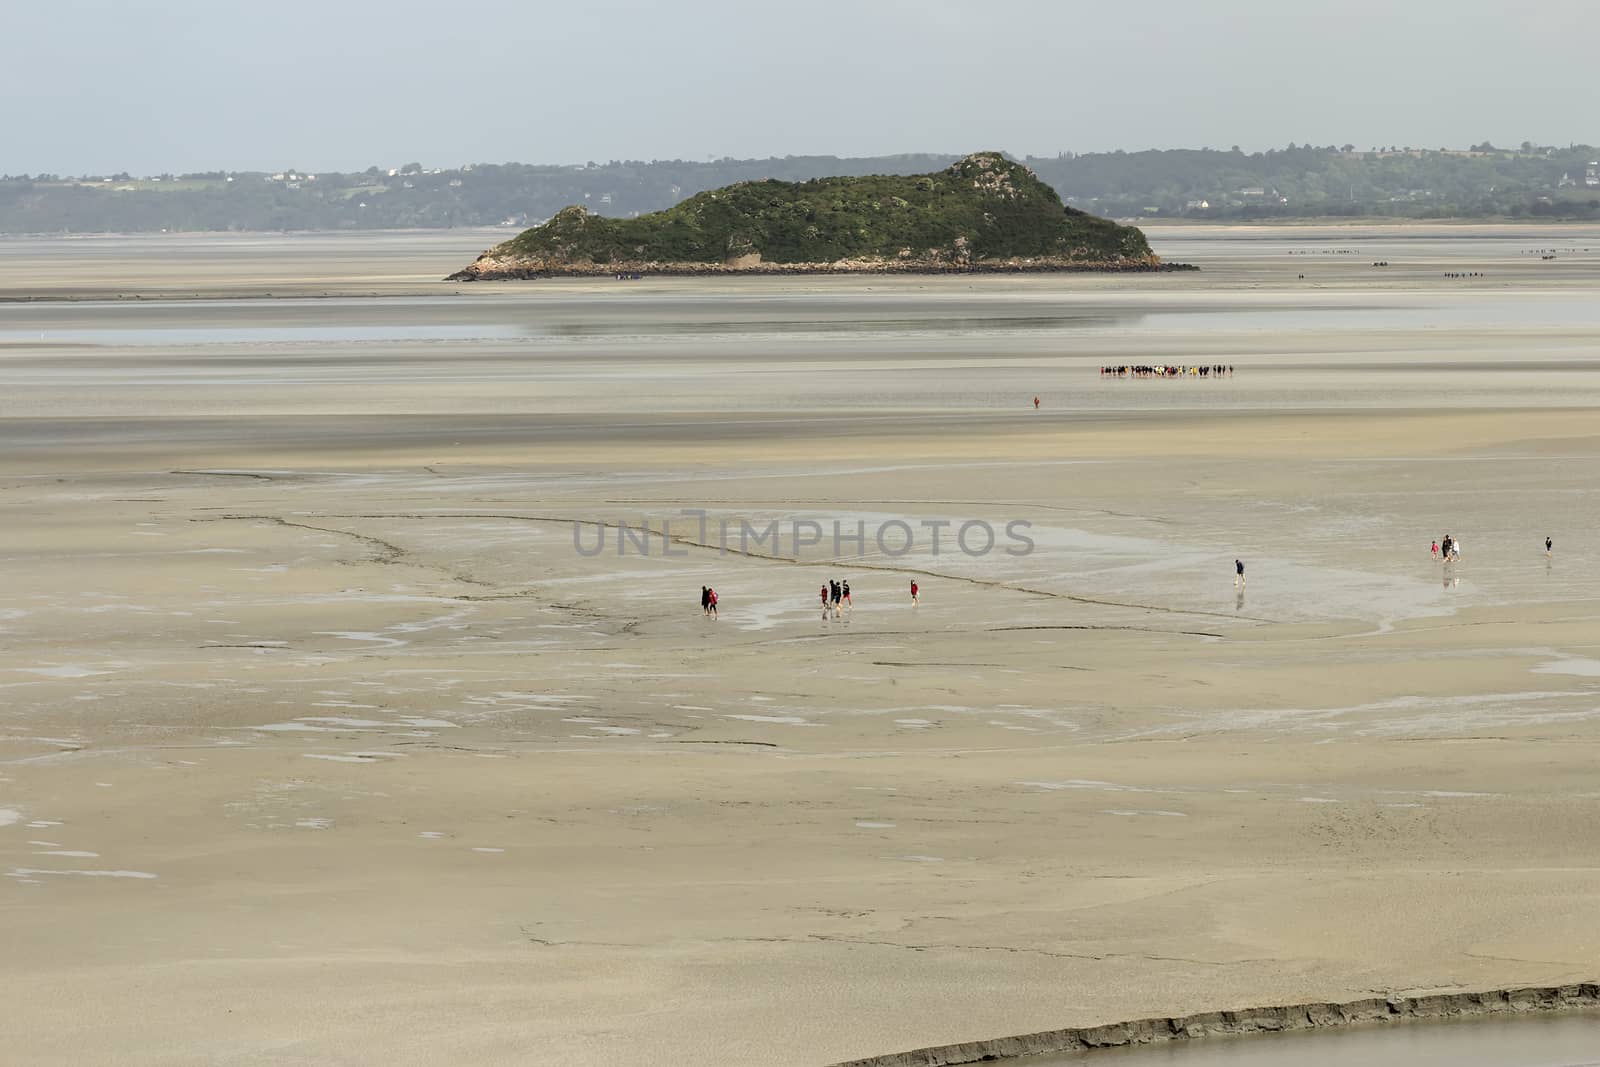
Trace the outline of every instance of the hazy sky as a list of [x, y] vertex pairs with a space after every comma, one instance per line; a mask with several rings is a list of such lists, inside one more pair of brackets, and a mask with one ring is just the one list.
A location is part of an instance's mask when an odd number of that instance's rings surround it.
[[471, 0], [249, 0], [15, 0], [0, 13], [0, 173], [176, 172], [217, 169], [351, 169], [404, 163], [532, 162], [1001, 149], [1017, 154], [1186, 146], [1265, 148], [1293, 142], [1441, 145], [1599, 142], [1600, 4], [1592, 0], [1324, 0], [783, 0]]

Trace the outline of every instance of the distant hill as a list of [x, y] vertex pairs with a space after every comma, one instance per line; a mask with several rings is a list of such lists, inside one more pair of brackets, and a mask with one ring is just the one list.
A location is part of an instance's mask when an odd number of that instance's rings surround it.
[[911, 174], [947, 166], [954, 155], [902, 155], [853, 159], [824, 156], [702, 161], [618, 161], [572, 165], [505, 163], [427, 169], [416, 163], [344, 173], [287, 168], [276, 172], [221, 172], [133, 177], [126, 174], [70, 177], [43, 175], [0, 177], [0, 233], [207, 231], [353, 230], [503, 226], [517, 230], [548, 219], [564, 206], [580, 203], [600, 214], [623, 217], [659, 210], [702, 191], [741, 181], [769, 179], [795, 180], [864, 173]]
[[929, 272], [987, 270], [1148, 269], [1160, 265], [1141, 232], [1063, 205], [1057, 193], [1024, 166], [993, 152], [972, 154], [933, 174], [819, 178], [804, 182], [754, 181], [702, 192], [666, 210], [624, 219], [603, 217], [578, 206], [565, 208], [548, 221], [488, 251], [451, 280], [640, 272], [661, 273]]
[[1600, 150], [1588, 146], [1499, 148], [1484, 142], [1466, 149], [1297, 145], [1252, 154], [1232, 149], [1171, 150], [1065, 155], [1053, 160], [1027, 160], [1040, 176], [1059, 190], [1066, 202], [1114, 218], [1185, 218], [1231, 220], [1366, 217], [1421, 218], [1600, 219]]
[[[746, 160], [592, 162], [578, 165], [480, 164], [434, 170], [414, 164], [355, 172], [217, 172], [177, 175], [0, 176], [0, 234], [179, 231], [384, 229], [501, 226], [517, 230], [545, 221], [567, 205], [581, 204], [596, 215], [625, 218], [663, 210], [705, 191], [747, 181], [797, 181], [850, 174], [908, 175], [933, 172], [956, 161], [953, 155], [924, 154], [855, 158], [799, 156]], [[1107, 218], [1248, 220], [1344, 217], [1570, 219], [1600, 219], [1600, 149], [1581, 145], [1554, 147], [1525, 144], [1513, 149], [1481, 144], [1462, 150], [1303, 145], [1252, 153], [1231, 149], [1186, 149], [1053, 155], [1021, 160], [1068, 205]]]

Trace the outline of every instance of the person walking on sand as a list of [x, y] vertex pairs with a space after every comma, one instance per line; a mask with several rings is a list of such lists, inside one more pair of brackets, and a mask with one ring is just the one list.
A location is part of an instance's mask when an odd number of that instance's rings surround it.
[[1553, 544], [1552, 537], [1547, 536], [1544, 543], [1547, 559], [1551, 557]]
[[820, 594], [822, 615], [822, 619], [826, 621], [828, 617], [830, 589], [828, 584], [824, 583], [820, 589]]
[[710, 615], [710, 591], [709, 587], [703, 585], [702, 590], [701, 601], [702, 611], [704, 615]]
[[1439, 559], [1440, 549], [1438, 541], [1434, 540], [1431, 544], [1431, 548], [1430, 549], [1432, 558], [1436, 560]]
[[836, 580], [830, 580], [831, 590], [831, 599], [834, 618], [837, 619], [841, 616], [841, 605], [842, 593], [840, 583]]
[[718, 596], [714, 589], [708, 589], [708, 615], [715, 620], [718, 616]]
[[910, 580], [910, 595], [913, 608], [919, 604], [919, 587], [916, 579]]
[[1235, 588], [1243, 588], [1245, 584], [1245, 566], [1241, 559], [1236, 559], [1235, 562], [1236, 573], [1235, 578]]
[[853, 613], [853, 602], [851, 598], [851, 593], [848, 580], [844, 580], [842, 587], [842, 595], [844, 604], [847, 610]]
[[1033, 399], [1033, 405], [1036, 410], [1040, 408], [1040, 398], [1036, 395]]

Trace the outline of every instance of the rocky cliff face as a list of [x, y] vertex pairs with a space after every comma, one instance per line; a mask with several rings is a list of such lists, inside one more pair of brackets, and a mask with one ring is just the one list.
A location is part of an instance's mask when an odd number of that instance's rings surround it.
[[619, 273], [708, 274], [933, 273], [1115, 270], [1140, 271], [1164, 269], [1140, 231], [1070, 209], [1026, 168], [995, 153], [977, 153], [933, 175], [819, 179], [803, 183], [749, 182], [700, 194], [664, 212], [626, 220], [597, 216], [578, 206], [565, 208], [545, 223], [483, 254], [450, 280], [614, 275]]

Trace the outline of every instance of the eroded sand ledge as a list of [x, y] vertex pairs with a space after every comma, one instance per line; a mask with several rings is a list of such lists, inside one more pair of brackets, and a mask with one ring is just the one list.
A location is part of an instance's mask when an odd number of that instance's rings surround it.
[[1408, 997], [1366, 998], [1342, 1003], [1319, 1002], [1198, 1013], [1179, 1017], [1142, 1019], [1090, 1027], [1078, 1027], [938, 1046], [847, 1061], [832, 1067], [941, 1067], [1033, 1055], [1081, 1051], [1228, 1035], [1290, 1031], [1373, 1023], [1387, 1023], [1519, 1012], [1547, 1012], [1600, 1006], [1600, 983], [1590, 982], [1556, 986], [1513, 987], [1479, 992]]

